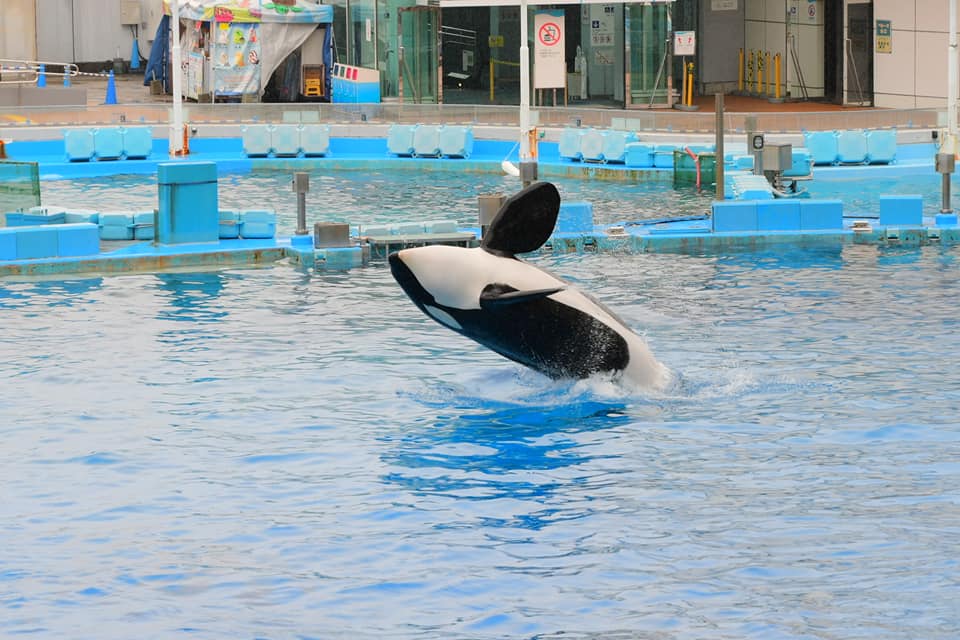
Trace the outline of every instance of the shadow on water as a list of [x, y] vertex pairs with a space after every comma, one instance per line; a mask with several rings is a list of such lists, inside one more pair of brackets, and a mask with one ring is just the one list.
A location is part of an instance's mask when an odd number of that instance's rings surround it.
[[225, 275], [219, 272], [192, 272], [190, 273], [160, 273], [155, 275], [157, 282], [157, 289], [166, 295], [169, 306], [161, 309], [158, 313], [158, 319], [193, 322], [205, 322], [216, 321], [228, 315], [222, 309], [211, 307], [210, 303], [220, 297], [225, 287]]
[[591, 449], [591, 433], [626, 425], [631, 422], [626, 403], [598, 398], [588, 392], [576, 392], [568, 387], [554, 388], [507, 401], [456, 393], [444, 403], [435, 397], [414, 399], [437, 410], [435, 417], [423, 426], [390, 438], [393, 446], [382, 458], [393, 470], [384, 476], [384, 482], [402, 487], [418, 495], [435, 495], [472, 500], [487, 500], [505, 498], [542, 500], [551, 496], [569, 481], [570, 473], [563, 472], [594, 460], [599, 454]]

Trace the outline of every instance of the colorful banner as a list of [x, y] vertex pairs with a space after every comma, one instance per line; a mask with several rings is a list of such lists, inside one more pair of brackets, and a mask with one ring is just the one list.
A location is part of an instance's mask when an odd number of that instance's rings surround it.
[[[312, 0], [179, 0], [178, 11], [180, 18], [206, 22], [237, 23], [280, 22], [285, 23], [331, 23], [333, 18], [333, 9], [332, 5], [318, 4]], [[171, 15], [170, 0], [163, 0], [164, 14]]]
[[256, 23], [217, 23], [212, 27], [215, 32], [212, 51], [213, 63], [214, 90], [217, 96], [259, 93], [261, 80], [260, 67], [261, 46], [260, 41], [260, 25]]

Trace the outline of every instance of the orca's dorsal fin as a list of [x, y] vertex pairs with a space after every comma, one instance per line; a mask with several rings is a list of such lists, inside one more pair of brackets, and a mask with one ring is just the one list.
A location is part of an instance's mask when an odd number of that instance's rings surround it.
[[492, 220], [481, 241], [481, 248], [493, 252], [511, 255], [530, 252], [539, 248], [548, 240], [554, 229], [560, 209], [560, 196], [555, 186], [548, 182], [537, 182], [525, 188], [507, 200]]

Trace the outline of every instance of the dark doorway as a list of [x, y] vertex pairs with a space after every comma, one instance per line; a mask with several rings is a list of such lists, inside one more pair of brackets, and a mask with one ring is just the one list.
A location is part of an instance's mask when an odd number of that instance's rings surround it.
[[837, 104], [843, 104], [843, 76], [844, 54], [843, 23], [843, 2], [825, 2], [824, 7], [824, 41], [825, 45], [824, 58], [824, 97], [825, 101]]
[[859, 4], [848, 4], [847, 9], [846, 74], [848, 80], [846, 84], [848, 102], [868, 106], [873, 105], [873, 32], [872, 28], [873, 18], [873, 10], [872, 3], [863, 3]]

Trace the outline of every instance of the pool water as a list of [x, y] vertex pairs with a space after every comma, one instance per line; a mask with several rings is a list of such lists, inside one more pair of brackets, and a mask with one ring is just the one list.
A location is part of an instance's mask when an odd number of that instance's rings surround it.
[[677, 384], [659, 395], [628, 391], [609, 381], [551, 382], [427, 320], [406, 298], [381, 262], [345, 273], [304, 273], [288, 267], [0, 283], [0, 375], [0, 487], [0, 636], [259, 638], [956, 638], [960, 633], [957, 603], [960, 549], [960, 397], [956, 361], [960, 348], [958, 248], [891, 249], [851, 246], [714, 256], [650, 255], [539, 256], [533, 260], [591, 292], [646, 336], [655, 354], [677, 374]]
[[[307, 222], [311, 229], [314, 222], [347, 222], [355, 226], [431, 220], [455, 220], [462, 226], [478, 226], [478, 199], [480, 195], [499, 193], [510, 195], [519, 189], [518, 178], [492, 174], [465, 174], [453, 172], [366, 171], [310, 171], [310, 191], [307, 195]], [[674, 190], [671, 182], [646, 182], [631, 184], [602, 181], [554, 179], [564, 201], [586, 201], [593, 205], [595, 224], [609, 224], [629, 220], [704, 213], [709, 210], [712, 193], [698, 193], [694, 187]], [[155, 176], [130, 175], [114, 177], [43, 181], [43, 203], [107, 211], [151, 210], [157, 207], [157, 185]], [[296, 196], [291, 187], [292, 172], [286, 171], [257, 171], [252, 173], [219, 176], [218, 200], [221, 209], [270, 209], [276, 211], [278, 218], [277, 230], [279, 235], [292, 235], [296, 228]]]

